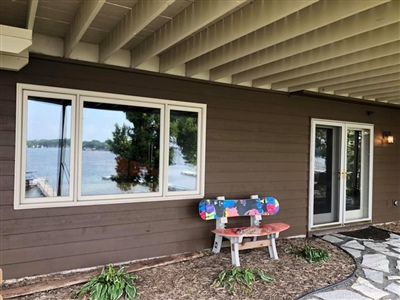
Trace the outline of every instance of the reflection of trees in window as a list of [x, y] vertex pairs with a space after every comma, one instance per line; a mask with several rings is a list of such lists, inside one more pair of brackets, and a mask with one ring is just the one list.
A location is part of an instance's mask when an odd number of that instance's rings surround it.
[[321, 157], [326, 157], [327, 141], [327, 130], [322, 128], [317, 128], [316, 132], [315, 143], [315, 155]]
[[[179, 147], [186, 162], [195, 166], [197, 165], [197, 146], [198, 124], [198, 120], [197, 113], [191, 112], [175, 111], [171, 111], [170, 124], [170, 137], [172, 143], [176, 143]], [[170, 156], [169, 161], [172, 162], [173, 160], [174, 152], [172, 147], [170, 147]]]
[[352, 196], [355, 198], [359, 198], [360, 188], [360, 175], [361, 157], [360, 152], [361, 154], [361, 146], [362, 138], [361, 131], [355, 130], [349, 130], [347, 134], [347, 192], [346, 190], [348, 196]]
[[[135, 107], [133, 110], [125, 112], [126, 118], [132, 125], [123, 124], [122, 126], [116, 124], [113, 134], [113, 138], [106, 141], [110, 151], [116, 154], [116, 176], [112, 176], [112, 180], [116, 182], [119, 188], [124, 191], [128, 191], [133, 187], [137, 185], [147, 186], [151, 192], [155, 192], [159, 190], [159, 171], [160, 141], [160, 111], [155, 109]], [[171, 111], [170, 122], [170, 135], [171, 143], [178, 146], [186, 162], [195, 166], [197, 165], [197, 148], [198, 118], [197, 113], [191, 112], [175, 111]], [[174, 148], [170, 146], [170, 154], [169, 161], [171, 166], [175, 153]]]
[[147, 186], [151, 192], [156, 192], [159, 188], [159, 178], [160, 114], [159, 110], [135, 108], [136, 109], [126, 112], [126, 119], [132, 123], [132, 126], [124, 125], [120, 126], [116, 123], [113, 138], [106, 141], [112, 152], [117, 155], [116, 160], [116, 171], [117, 175], [112, 177], [113, 181], [117, 182], [118, 187], [122, 190], [127, 191], [139, 184]]

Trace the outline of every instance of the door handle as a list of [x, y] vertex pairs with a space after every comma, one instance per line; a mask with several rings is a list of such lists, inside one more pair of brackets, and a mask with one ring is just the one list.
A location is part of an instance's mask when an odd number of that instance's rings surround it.
[[351, 173], [352, 172], [348, 172], [345, 170], [343, 171], [339, 171], [337, 172], [339, 177], [339, 179], [346, 179], [347, 175]]

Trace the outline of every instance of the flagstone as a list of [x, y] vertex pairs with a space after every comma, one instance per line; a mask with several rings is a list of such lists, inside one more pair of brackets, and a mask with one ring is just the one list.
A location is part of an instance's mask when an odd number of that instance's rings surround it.
[[345, 250], [350, 253], [353, 257], [357, 258], [361, 257], [361, 252], [362, 251], [351, 248], [349, 248], [341, 246], [341, 248]]
[[369, 269], [364, 268], [363, 270], [366, 278], [380, 284], [383, 284], [384, 279], [383, 272]]
[[376, 243], [368, 241], [366, 241], [365, 240], [364, 245], [376, 251], [381, 252], [387, 251], [387, 245], [383, 243]]
[[400, 248], [400, 239], [391, 239], [388, 241], [384, 242], [384, 244], [386, 244], [391, 245], [391, 246]]
[[400, 235], [392, 233], [390, 233], [390, 238], [395, 239], [400, 239]]
[[372, 249], [385, 255], [386, 255], [400, 259], [400, 254], [390, 250], [391, 249], [388, 249], [386, 244], [380, 243], [367, 242], [369, 241], [365, 242], [364, 241], [364, 245]]
[[400, 280], [400, 276], [388, 276], [388, 280]]
[[322, 238], [322, 239], [329, 242], [334, 243], [338, 243], [343, 242], [343, 240], [331, 235], [327, 235]]
[[389, 262], [386, 256], [382, 254], [372, 254], [370, 255], [364, 255], [363, 257], [362, 266], [372, 269], [389, 273]]
[[342, 245], [341, 246], [341, 247], [345, 247], [361, 250], [365, 250], [365, 246], [361, 245], [358, 241], [353, 240], [351, 241], [350, 241]]
[[367, 280], [361, 277], [359, 277], [356, 282], [352, 286], [353, 289], [358, 291], [366, 296], [376, 300], [389, 295], [388, 293], [381, 290], [375, 287]]
[[321, 298], [325, 300], [334, 300], [343, 299], [362, 300], [370, 300], [371, 298], [366, 297], [355, 292], [347, 290], [334, 290], [336, 291], [326, 292], [321, 293], [314, 295]]
[[400, 285], [396, 283], [391, 283], [390, 285], [385, 288], [387, 290], [398, 295], [399, 297], [400, 295]]

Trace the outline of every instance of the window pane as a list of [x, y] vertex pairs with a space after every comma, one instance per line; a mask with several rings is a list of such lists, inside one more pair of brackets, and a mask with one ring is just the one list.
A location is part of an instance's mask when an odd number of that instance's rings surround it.
[[192, 112], [171, 110], [170, 121], [170, 136], [169, 157], [168, 180], [168, 191], [192, 191], [197, 189], [197, 179], [198, 131], [198, 112]]
[[29, 97], [27, 103], [27, 136], [25, 194], [26, 198], [51, 197], [68, 196], [70, 193], [70, 166], [71, 100], [52, 99], [36, 97]]
[[160, 109], [102, 103], [84, 102], [83, 115], [82, 170], [81, 196], [96, 195], [129, 194], [159, 192], [160, 115]]

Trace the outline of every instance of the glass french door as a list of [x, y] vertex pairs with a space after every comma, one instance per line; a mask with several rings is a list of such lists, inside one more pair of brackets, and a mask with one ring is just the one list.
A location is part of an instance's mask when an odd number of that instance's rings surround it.
[[373, 125], [313, 119], [311, 126], [310, 177], [309, 197], [310, 201], [310, 228], [325, 226], [339, 225], [371, 219], [372, 175], [373, 143]]

